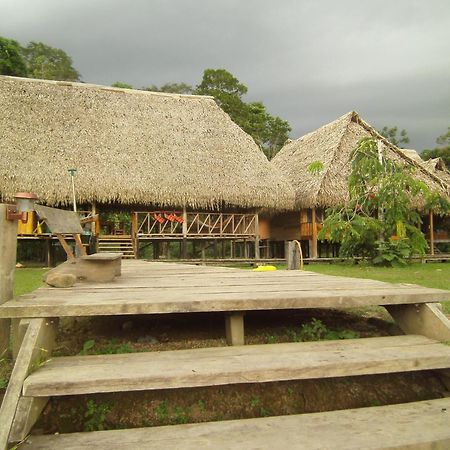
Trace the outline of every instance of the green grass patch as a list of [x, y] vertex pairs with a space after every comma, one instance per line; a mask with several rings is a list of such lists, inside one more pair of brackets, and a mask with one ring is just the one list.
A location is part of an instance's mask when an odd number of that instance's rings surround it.
[[40, 287], [43, 283], [42, 278], [45, 273], [47, 269], [39, 268], [22, 268], [16, 270], [15, 275], [15, 279], [14, 296], [19, 296], [30, 292]]
[[[370, 279], [394, 283], [404, 283], [420, 285], [426, 287], [450, 290], [450, 263], [429, 263], [427, 264], [415, 263], [410, 265], [396, 268], [392, 267], [376, 267], [363, 264], [354, 265], [346, 264], [310, 264], [305, 266], [305, 270], [330, 275]], [[450, 315], [450, 302], [443, 302], [443, 308], [445, 313]]]

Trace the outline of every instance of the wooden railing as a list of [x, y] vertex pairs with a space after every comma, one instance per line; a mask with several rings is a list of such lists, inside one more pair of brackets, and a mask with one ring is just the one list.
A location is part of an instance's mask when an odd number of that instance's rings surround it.
[[132, 216], [132, 236], [143, 237], [242, 237], [255, 237], [258, 232], [258, 216], [254, 214], [217, 213], [197, 212], [164, 211], [152, 211], [148, 212], [134, 212]]
[[[312, 238], [313, 234], [313, 225], [314, 224], [305, 222], [300, 224], [300, 229], [301, 237], [304, 238]], [[318, 234], [323, 227], [323, 224], [319, 223], [316, 223], [316, 233]]]

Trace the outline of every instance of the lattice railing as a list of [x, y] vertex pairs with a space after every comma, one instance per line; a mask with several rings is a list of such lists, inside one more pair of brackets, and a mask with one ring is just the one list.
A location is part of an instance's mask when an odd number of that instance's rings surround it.
[[183, 213], [179, 211], [152, 211], [148, 212], [134, 212], [132, 221], [134, 234], [139, 237], [165, 236], [170, 237], [230, 237], [234, 236], [241, 237], [252, 237], [256, 236], [258, 227], [258, 218], [256, 214], [220, 213], [196, 212], [191, 212]]

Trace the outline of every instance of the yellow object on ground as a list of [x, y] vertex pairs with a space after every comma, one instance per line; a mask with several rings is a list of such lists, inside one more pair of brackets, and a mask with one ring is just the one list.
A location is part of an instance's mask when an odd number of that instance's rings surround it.
[[270, 265], [265, 265], [263, 266], [259, 266], [256, 268], [252, 269], [252, 271], [275, 271], [278, 269], [274, 266]]

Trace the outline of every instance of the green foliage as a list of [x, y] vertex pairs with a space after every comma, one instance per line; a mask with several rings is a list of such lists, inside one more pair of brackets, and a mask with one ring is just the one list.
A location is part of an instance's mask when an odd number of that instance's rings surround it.
[[68, 56], [64, 50], [52, 47], [40, 42], [34, 42], [32, 41], [22, 50], [27, 63], [28, 69], [28, 75], [33, 78], [55, 80], [80, 81], [80, 74], [72, 65], [72, 59]]
[[375, 138], [364, 138], [359, 141], [351, 156], [352, 171], [349, 177], [349, 201], [344, 206], [327, 210], [327, 214], [323, 228], [319, 234], [319, 239], [328, 239], [341, 244], [340, 254], [347, 257], [360, 256], [371, 258], [374, 264], [389, 265], [401, 264], [400, 260], [407, 258], [415, 254], [423, 255], [427, 247], [427, 243], [420, 229], [421, 216], [413, 206], [413, 200], [424, 202], [428, 205], [442, 205], [444, 209], [448, 202], [435, 193], [431, 193], [426, 185], [414, 177], [413, 168], [403, 167], [388, 158], [379, 150]]
[[86, 410], [84, 414], [85, 421], [83, 427], [85, 431], [98, 431], [105, 430], [105, 424], [106, 418], [112, 408], [110, 404], [96, 404], [93, 400], [89, 400], [86, 405]]
[[223, 69], [205, 69], [202, 81], [193, 92], [199, 95], [208, 95], [213, 96], [220, 107], [229, 115], [231, 119], [245, 131], [250, 134], [266, 155], [270, 159], [276, 154], [286, 141], [291, 129], [288, 122], [279, 117], [270, 115], [267, 111], [265, 105], [261, 102], [256, 102], [246, 103], [242, 98], [248, 91], [247, 87], [229, 72]]
[[160, 424], [163, 424], [167, 422], [169, 415], [169, 403], [167, 399], [163, 401], [156, 407], [155, 412], [155, 414]]
[[398, 127], [392, 127], [390, 128], [386, 126], [380, 131], [380, 134], [390, 141], [393, 144], [398, 147], [400, 147], [404, 144], [408, 144], [410, 142], [409, 138], [405, 129], [401, 130], [399, 135], [397, 135], [398, 131]]
[[359, 333], [347, 329], [341, 330], [330, 330], [321, 320], [314, 318], [310, 322], [302, 325], [299, 333], [291, 329], [287, 330], [288, 336], [295, 342], [304, 342], [324, 340], [356, 339], [360, 337]]
[[133, 86], [130, 84], [123, 82], [117, 81], [110, 85], [113, 87], [127, 89], [133, 89]]
[[0, 36], [0, 74], [2, 75], [17, 76], [26, 77], [28, 73], [27, 69], [26, 62], [22, 54], [22, 49], [20, 45], [17, 41], [1, 37]]
[[319, 161], [315, 161], [308, 165], [307, 171], [314, 175], [317, 175], [323, 171], [324, 167], [324, 166], [323, 162]]
[[423, 151], [420, 155], [423, 160], [428, 160], [434, 158], [441, 158], [445, 164], [446, 168], [450, 170], [450, 127], [448, 127], [448, 131], [444, 134], [440, 136], [436, 139], [436, 142], [440, 147], [433, 149], [427, 149]]
[[159, 87], [153, 84], [147, 87], [143, 88], [143, 90], [155, 92], [177, 93], [180, 94], [192, 94], [193, 90], [192, 86], [183, 82], [178, 83], [165, 83]]
[[100, 345], [96, 344], [95, 340], [88, 340], [84, 342], [83, 347], [79, 354], [81, 355], [85, 355], [92, 354], [90, 355], [101, 354], [117, 354], [132, 353], [133, 351], [129, 343], [119, 343], [116, 339], [112, 339], [104, 345]]

